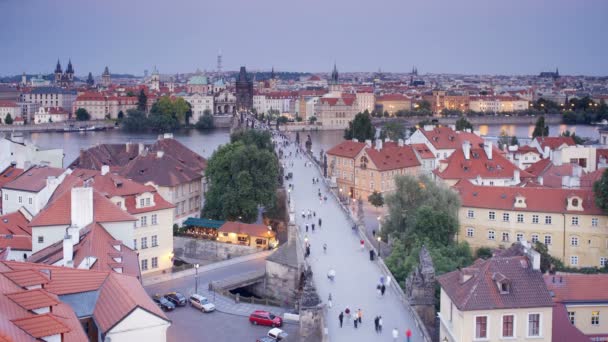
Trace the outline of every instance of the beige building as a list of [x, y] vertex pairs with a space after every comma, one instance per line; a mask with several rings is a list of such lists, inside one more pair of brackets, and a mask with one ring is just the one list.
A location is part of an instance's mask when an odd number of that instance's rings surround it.
[[125, 116], [128, 109], [137, 109], [138, 99], [135, 97], [107, 96], [101, 93], [84, 93], [86, 94], [79, 95], [73, 105], [73, 114], [80, 108], [85, 108], [90, 115], [92, 120], [103, 120], [107, 118], [114, 119], [118, 117], [118, 113], [122, 111]]
[[394, 177], [398, 175], [411, 175], [415, 176], [421, 174], [421, 163], [412, 146], [404, 145], [402, 140], [398, 142], [383, 142], [378, 139], [373, 147], [370, 140], [364, 143], [354, 141], [345, 141], [335, 146], [327, 152], [328, 158], [328, 174], [337, 185], [341, 194], [356, 199], [360, 198], [365, 200], [374, 192], [379, 192], [385, 194], [395, 190]]
[[376, 97], [376, 107], [381, 108], [382, 112], [388, 112], [392, 117], [397, 112], [401, 110], [411, 110], [412, 106], [411, 99], [401, 94], [387, 94]]
[[358, 104], [355, 96], [350, 94], [345, 94], [338, 96], [328, 95], [321, 97], [315, 105], [315, 109], [314, 110], [317, 118], [317, 122], [321, 126], [318, 128], [325, 130], [342, 130], [348, 127], [349, 122], [353, 120], [358, 111]]
[[537, 187], [510, 187], [476, 186], [467, 181], [460, 181], [455, 187], [460, 195], [462, 205], [459, 214], [460, 227], [457, 239], [461, 241], [467, 241], [472, 248], [487, 247], [493, 248], [506, 247], [517, 241], [543, 242], [551, 255], [563, 261], [567, 267], [604, 267], [608, 261], [608, 216], [595, 206], [595, 200], [592, 190], [583, 190]]
[[217, 241], [225, 243], [236, 244], [253, 247], [264, 249], [268, 249], [276, 247], [277, 245], [276, 233], [268, 226], [260, 224], [248, 224], [240, 222], [227, 221], [218, 230]]
[[10, 115], [12, 119], [14, 119], [21, 115], [21, 108], [16, 102], [12, 101], [0, 100], [0, 119], [3, 124], [7, 115]]
[[454, 342], [475, 341], [553, 341], [552, 311], [553, 305], [549, 291], [545, 288], [540, 266], [540, 255], [527, 247], [520, 253], [521, 245], [516, 245], [501, 255], [497, 255], [487, 260], [478, 259], [473, 265], [439, 276], [438, 280], [441, 286], [440, 309], [438, 316], [440, 320], [440, 341]]
[[493, 113], [508, 112], [513, 112], [527, 110], [529, 105], [528, 101], [516, 97], [508, 96], [471, 96], [469, 100], [469, 110], [476, 112], [489, 112]]
[[34, 118], [34, 123], [39, 124], [49, 123], [54, 122], [59, 122], [68, 121], [69, 115], [67, 111], [60, 107], [39, 107], [39, 110], [35, 113]]
[[374, 110], [375, 104], [375, 96], [371, 87], [369, 89], [365, 89], [361, 88], [356, 90], [356, 98], [358, 106], [358, 112], [364, 112], [367, 110], [370, 114]]

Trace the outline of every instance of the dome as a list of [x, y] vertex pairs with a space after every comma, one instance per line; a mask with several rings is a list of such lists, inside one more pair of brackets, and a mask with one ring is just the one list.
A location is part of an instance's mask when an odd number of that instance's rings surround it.
[[218, 87], [222, 87], [226, 85], [225, 84], [224, 80], [220, 78], [221, 79], [219, 79], [214, 82], [214, 86]]
[[205, 76], [198, 75], [190, 78], [188, 82], [188, 85], [207, 85], [208, 83], [207, 77]]

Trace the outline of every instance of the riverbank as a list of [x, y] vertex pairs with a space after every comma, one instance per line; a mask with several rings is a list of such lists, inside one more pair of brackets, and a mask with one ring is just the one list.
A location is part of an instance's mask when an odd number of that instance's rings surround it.
[[[539, 116], [495, 116], [489, 115], [487, 116], [471, 116], [466, 118], [472, 125], [534, 125]], [[388, 122], [394, 122], [392, 121], [402, 122], [411, 125], [417, 125], [420, 121], [430, 120], [445, 125], [453, 125], [461, 118], [457, 117], [440, 117], [418, 116], [414, 116], [410, 117], [378, 118], [373, 118], [372, 121], [375, 126], [380, 126]], [[553, 125], [562, 124], [562, 116], [558, 114], [554, 114], [552, 115], [545, 115], [545, 123]]]
[[115, 123], [110, 121], [94, 120], [89, 121], [74, 121], [50, 123], [21, 125], [0, 125], [0, 132], [15, 132], [40, 133], [67, 132], [94, 131], [107, 130], [116, 128]]

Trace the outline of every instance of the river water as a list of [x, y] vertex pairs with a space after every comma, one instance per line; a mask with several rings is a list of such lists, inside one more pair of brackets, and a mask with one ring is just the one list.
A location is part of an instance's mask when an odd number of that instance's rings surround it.
[[[78, 155], [80, 150], [102, 143], [151, 142], [157, 138], [157, 134], [147, 133], [129, 133], [119, 130], [104, 131], [80, 133], [81, 132], [59, 133], [37, 133], [25, 134], [25, 138], [30, 140], [42, 148], [63, 148], [65, 156], [64, 161], [64, 166], [69, 165]], [[216, 129], [209, 131], [199, 131], [195, 130], [181, 131], [174, 133], [175, 138], [194, 151], [207, 158], [221, 145], [229, 142], [229, 129]], [[516, 135], [522, 144], [531, 136], [534, 125], [482, 125], [474, 128], [483, 135], [491, 137], [497, 137], [503, 129], [509, 135]], [[315, 132], [300, 132], [300, 140], [304, 143], [309, 133], [313, 144], [313, 150], [316, 154], [320, 149], [327, 150], [343, 140], [343, 131], [317, 131]], [[578, 136], [599, 139], [599, 135], [596, 126], [571, 125], [550, 125], [550, 135], [554, 136], [561, 132], [568, 130], [575, 132]]]

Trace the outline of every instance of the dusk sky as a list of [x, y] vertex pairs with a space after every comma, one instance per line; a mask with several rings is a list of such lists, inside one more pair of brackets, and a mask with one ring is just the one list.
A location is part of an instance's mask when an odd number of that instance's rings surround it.
[[608, 29], [608, 1], [600, 0], [364, 0], [177, 0], [167, 1], [145, 0], [0, 0], [0, 41], [3, 45], [0, 60], [0, 75], [27, 73], [52, 73], [58, 57], [65, 67], [70, 56], [77, 75], [100, 74], [106, 64], [113, 73], [129, 73], [140, 75], [157, 65], [161, 73], [191, 72], [197, 69], [214, 71], [218, 49], [223, 51], [224, 70], [235, 70], [242, 64], [253, 70], [302, 71], [329, 72], [335, 60], [340, 71], [409, 71], [415, 64], [421, 73], [511, 74], [533, 74], [558, 67], [562, 74], [608, 75], [608, 45], [605, 40]]

